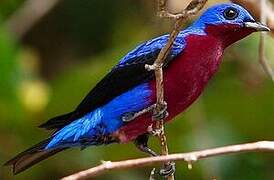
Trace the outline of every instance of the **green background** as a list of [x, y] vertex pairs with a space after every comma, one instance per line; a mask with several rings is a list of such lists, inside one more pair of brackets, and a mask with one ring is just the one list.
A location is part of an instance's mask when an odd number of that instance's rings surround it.
[[[62, 1], [44, 17], [37, 22], [20, 40], [5, 26], [25, 1], [21, 0], [1, 0], [0, 5], [0, 165], [16, 154], [51, 134], [36, 127], [51, 117], [73, 110], [91, 88], [100, 80], [119, 59], [140, 42], [168, 32], [171, 27], [170, 22], [156, 17], [156, 5], [154, 1], [140, 0], [122, 0], [118, 1], [100, 0], [70, 0]], [[166, 126], [167, 135], [170, 152], [184, 152], [226, 145], [264, 140], [272, 140], [274, 136], [274, 99], [273, 82], [266, 76], [258, 62], [258, 34], [253, 34], [247, 38], [227, 49], [220, 69], [216, 76], [212, 79], [202, 96], [185, 112], [179, 116], [171, 123]], [[53, 157], [16, 176], [12, 176], [10, 168], [0, 166], [0, 178], [5, 180], [14, 179], [18, 180], [29, 179], [56, 179], [99, 164], [101, 160], [120, 160], [146, 156], [136, 150], [133, 144], [114, 144], [106, 146], [91, 147], [81, 151], [77, 148], [68, 150]], [[274, 153], [249, 153], [215, 157], [195, 162], [192, 170], [188, 170], [186, 162], [177, 162], [176, 179], [251, 179], [273, 179], [274, 173]], [[113, 171], [97, 177], [96, 179], [148, 179], [149, 174], [152, 167], [145, 167], [136, 169]], [[274, 41], [271, 37], [267, 37], [267, 57], [273, 60], [274, 54]], [[150, 145], [155, 149], [159, 149], [155, 138], [151, 138]], [[211, 4], [217, 3], [210, 0]]]

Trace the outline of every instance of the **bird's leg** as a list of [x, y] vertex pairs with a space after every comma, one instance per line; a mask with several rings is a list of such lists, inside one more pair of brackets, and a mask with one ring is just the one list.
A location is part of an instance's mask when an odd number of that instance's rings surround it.
[[[151, 156], [159, 156], [158, 154], [148, 147], [148, 138], [149, 138], [148, 134], [143, 134], [145, 135], [138, 136], [135, 141], [135, 144], [136, 146], [139, 150], [148, 154]], [[174, 173], [175, 171], [175, 163], [173, 162], [168, 163], [170, 164], [164, 165], [166, 166], [162, 169], [160, 169], [159, 174], [160, 176], [167, 177]]]
[[148, 112], [151, 112], [155, 109], [156, 105], [157, 104], [154, 104], [150, 106], [149, 107], [137, 112], [131, 112], [125, 113], [122, 117], [122, 121], [125, 122], [129, 122], [133, 120], [137, 117], [139, 117], [139, 116], [144, 114]]
[[169, 163], [164, 165], [164, 168], [160, 169], [159, 174], [160, 176], [167, 177], [175, 173], [176, 167], [174, 162], [169, 162]]
[[152, 119], [155, 120], [160, 120], [166, 118], [168, 115], [167, 108], [167, 104], [165, 101], [163, 105], [161, 105], [159, 113], [157, 110], [156, 112], [156, 104], [154, 104], [150, 106], [149, 107], [137, 112], [130, 112], [123, 114], [122, 119], [123, 122], [129, 122], [135, 119], [135, 118], [140, 116], [148, 112], [152, 112]]
[[160, 108], [160, 111], [157, 111], [156, 109], [156, 105], [155, 108], [153, 110], [152, 115], [152, 119], [155, 120], [161, 120], [166, 118], [167, 116], [168, 118], [167, 103], [165, 102], [162, 104], [161, 104], [159, 108]]
[[149, 138], [148, 134], [143, 134], [145, 135], [141, 135], [136, 138], [135, 143], [136, 146], [139, 150], [148, 154], [151, 156], [159, 156], [158, 154], [149, 148], [147, 142], [148, 144], [148, 138]]

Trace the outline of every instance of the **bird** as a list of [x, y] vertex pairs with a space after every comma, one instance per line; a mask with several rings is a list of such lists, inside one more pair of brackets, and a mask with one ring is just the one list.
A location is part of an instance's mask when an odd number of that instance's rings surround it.
[[185, 29], [181, 30], [176, 38], [163, 66], [164, 77], [164, 97], [166, 104], [162, 109], [161, 113], [155, 114], [156, 94], [156, 82], [154, 72], [146, 70], [146, 65], [152, 65], [156, 59], [159, 53], [168, 41], [169, 34], [162, 35], [153, 39], [143, 42], [120, 59], [118, 63], [102, 78], [73, 111], [53, 118], [42, 124], [38, 127], [53, 131], [51, 135], [46, 139], [24, 151], [5, 163], [4, 165], [12, 166], [13, 174], [17, 174], [27, 169], [41, 161], [61, 151], [74, 147], [79, 147], [83, 149], [89, 146], [94, 146], [115, 143], [125, 143], [134, 142], [138, 149], [153, 156], [158, 154], [148, 147], [148, 141], [150, 134], [149, 129], [155, 126], [158, 117], [166, 117], [164, 122], [168, 122], [188, 108], [201, 94], [211, 78], [212, 78], [219, 68], [225, 49], [232, 44], [244, 38], [254, 32], [263, 31], [271, 31], [268, 27], [256, 21], [248, 11], [242, 6], [232, 3], [222, 3], [210, 7], [202, 13], [200, 17]]

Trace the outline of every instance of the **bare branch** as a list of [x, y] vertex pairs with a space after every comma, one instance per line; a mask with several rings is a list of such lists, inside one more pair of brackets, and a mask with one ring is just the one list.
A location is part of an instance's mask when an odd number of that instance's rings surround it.
[[107, 171], [120, 169], [124, 169], [140, 167], [146, 166], [158, 163], [173, 161], [184, 161], [190, 164], [200, 159], [202, 159], [215, 156], [233, 154], [247, 152], [261, 152], [274, 151], [274, 141], [260, 141], [258, 142], [250, 143], [234, 145], [227, 146], [198, 151], [191, 152], [187, 153], [180, 153], [167, 155], [165, 156], [151, 157], [135, 159], [120, 161], [113, 162], [109, 161], [104, 161], [101, 165], [85, 170], [73, 175], [65, 177], [61, 180], [79, 180], [94, 177], [98, 175]]
[[[267, 0], [230, 0], [233, 2], [241, 5], [252, 12], [252, 14], [264, 24], [267, 24], [270, 29], [271, 29], [273, 35], [274, 33], [274, 9], [272, 3]], [[263, 69], [268, 76], [274, 81], [274, 73], [266, 57], [265, 56], [265, 41], [266, 33], [264, 32], [260, 32], [259, 52], [259, 61]]]
[[10, 31], [14, 33], [14, 34], [17, 39], [21, 39], [36, 23], [60, 2], [62, 0], [28, 0], [24, 2], [24, 4], [7, 20], [6, 25], [6, 26]]
[[[160, 113], [165, 105], [164, 99], [163, 76], [163, 71], [162, 67], [165, 60], [168, 55], [177, 36], [181, 29], [181, 25], [185, 20], [198, 12], [205, 4], [208, 0], [192, 0], [185, 10], [178, 14], [174, 15], [166, 11], [166, 4], [167, 0], [158, 0], [158, 5], [160, 13], [168, 14], [170, 18], [171, 17], [176, 19], [172, 32], [170, 34], [168, 41], [165, 46], [160, 52], [157, 58], [154, 63], [155, 64], [149, 65], [144, 66], [148, 71], [153, 70], [155, 71], [156, 85], [156, 89], [157, 101], [155, 109], [155, 114], [160, 114]], [[168, 150], [166, 138], [164, 131], [164, 117], [157, 120], [156, 123], [156, 128], [152, 131], [157, 132], [156, 135], [158, 137], [161, 147], [161, 155], [168, 155]], [[113, 164], [110, 162], [105, 162], [101, 168], [106, 169]], [[174, 176], [172, 174], [166, 178], [169, 180], [174, 180]], [[167, 166], [171, 163], [167, 161], [161, 161], [164, 162], [164, 166]], [[84, 178], [85, 174], [80, 178]], [[151, 177], [152, 177], [154, 172], [153, 171]]]
[[[177, 36], [179, 34], [182, 23], [188, 18], [195, 14], [200, 10], [201, 10], [207, 1], [208, 0], [192, 0], [185, 10], [178, 14], [174, 15], [171, 14], [166, 11], [166, 4], [167, 0], [159, 0], [158, 3], [161, 18], [162, 17], [168, 17], [175, 18], [176, 20], [172, 31], [170, 34], [169, 39], [167, 43], [163, 49], [162, 48], [158, 56], [153, 65], [146, 65], [147, 70], [155, 70], [156, 86], [157, 93], [156, 91], [157, 98], [156, 109], [156, 113], [160, 113], [163, 106], [165, 106], [164, 97], [163, 73], [163, 71], [162, 67], [166, 58], [168, 55]], [[166, 137], [164, 129], [164, 118], [160, 119], [156, 122], [156, 127], [154, 131], [159, 132], [157, 135], [158, 138], [161, 146], [161, 155], [168, 155], [168, 147], [166, 139]], [[174, 178], [173, 174], [169, 176], [166, 178], [169, 180], [174, 180]], [[171, 162], [166, 162], [165, 161], [164, 166], [168, 166]]]
[[263, 32], [260, 33], [259, 51], [259, 61], [267, 75], [269, 75], [269, 76], [272, 80], [274, 83], [274, 73], [269, 63], [268, 62], [267, 58], [265, 56], [265, 33]]
[[[272, 80], [273, 82], [274, 80], [274, 73], [269, 63], [268, 62], [267, 58], [265, 56], [265, 42], [266, 32], [260, 32], [259, 52], [259, 61], [263, 68], [265, 72], [269, 75]], [[261, 0], [260, 6], [261, 12], [260, 10], [261, 14], [260, 19], [261, 23], [266, 24], [267, 18], [267, 16], [266, 11], [264, 11], [267, 7], [266, 0]]]

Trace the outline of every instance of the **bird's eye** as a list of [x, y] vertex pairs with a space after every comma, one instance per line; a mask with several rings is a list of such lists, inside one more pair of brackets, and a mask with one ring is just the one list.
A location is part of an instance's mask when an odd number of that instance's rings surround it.
[[232, 7], [225, 9], [224, 13], [224, 17], [228, 20], [233, 20], [238, 17], [238, 11], [234, 8], [230, 8]]

